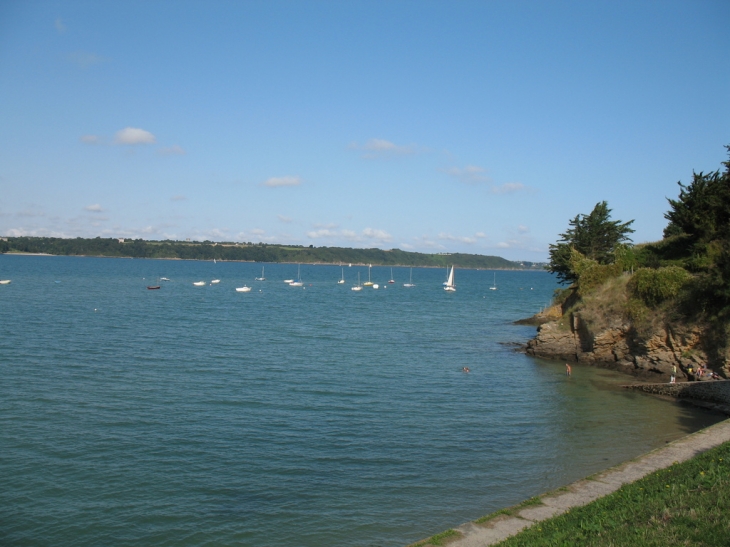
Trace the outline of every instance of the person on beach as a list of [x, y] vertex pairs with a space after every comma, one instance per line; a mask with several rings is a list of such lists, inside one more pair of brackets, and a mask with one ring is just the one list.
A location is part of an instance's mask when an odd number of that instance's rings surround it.
[[571, 376], [572, 372], [571, 366], [567, 363], [566, 364], [566, 376]]
[[670, 378], [670, 384], [672, 384], [676, 383], [676, 365], [673, 364]]

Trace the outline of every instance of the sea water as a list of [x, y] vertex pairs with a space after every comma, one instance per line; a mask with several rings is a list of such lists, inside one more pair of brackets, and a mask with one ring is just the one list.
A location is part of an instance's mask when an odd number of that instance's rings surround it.
[[[636, 456], [722, 418], [620, 388], [632, 379], [609, 371], [573, 365], [573, 377], [566, 377], [564, 363], [536, 360], [514, 350], [535, 334], [534, 328], [512, 324], [548, 305], [557, 282], [546, 272], [456, 270], [456, 293], [443, 291], [446, 270], [413, 268], [413, 288], [406, 288], [411, 269], [393, 267], [394, 285], [389, 267], [301, 265], [302, 287], [290, 287], [282, 280], [297, 277], [296, 264], [265, 264], [266, 281], [257, 281], [262, 264], [0, 255], [0, 278], [13, 280], [0, 288], [0, 542], [4, 545], [94, 546], [98, 545], [389, 546], [400, 546], [521, 501]], [[359, 274], [362, 282], [370, 278], [381, 287], [350, 291]], [[245, 284], [253, 288], [248, 294], [234, 291]]]

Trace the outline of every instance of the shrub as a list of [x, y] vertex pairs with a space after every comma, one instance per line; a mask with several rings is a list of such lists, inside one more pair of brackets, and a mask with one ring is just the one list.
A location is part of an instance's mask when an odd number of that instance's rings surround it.
[[651, 307], [655, 307], [666, 300], [674, 298], [678, 296], [680, 291], [691, 278], [691, 276], [685, 269], [675, 266], [670, 266], [657, 269], [641, 268], [635, 272], [629, 284], [629, 287], [634, 296], [640, 299], [647, 305]]

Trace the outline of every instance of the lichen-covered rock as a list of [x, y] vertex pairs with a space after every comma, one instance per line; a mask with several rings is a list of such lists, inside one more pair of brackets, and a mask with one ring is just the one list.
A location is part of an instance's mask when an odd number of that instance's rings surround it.
[[725, 348], [713, 358], [707, 351], [708, 344], [700, 328], [669, 325], [658, 327], [649, 335], [640, 336], [630, 325], [613, 326], [594, 333], [588, 324], [577, 314], [540, 325], [536, 337], [527, 344], [526, 353], [538, 357], [581, 362], [618, 369], [637, 375], [650, 377], [658, 381], [668, 381], [673, 366], [677, 367], [680, 381], [690, 365], [695, 368], [700, 364], [713, 368], [726, 378], [729, 374], [728, 352]]

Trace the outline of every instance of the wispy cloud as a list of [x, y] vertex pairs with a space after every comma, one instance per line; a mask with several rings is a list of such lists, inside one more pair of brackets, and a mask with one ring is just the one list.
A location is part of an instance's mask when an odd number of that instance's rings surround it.
[[186, 155], [187, 152], [184, 149], [178, 145], [174, 145], [169, 147], [165, 147], [158, 149], [158, 154], [165, 156], [182, 155]]
[[514, 182], [512, 183], [506, 183], [499, 186], [492, 186], [490, 191], [495, 194], [506, 194], [513, 193], [525, 190], [528, 188], [523, 184], [518, 182]]
[[368, 239], [380, 242], [390, 242], [392, 239], [392, 235], [387, 232], [383, 230], [377, 229], [373, 229], [368, 227], [363, 230], [363, 235]]
[[350, 242], [361, 243], [368, 242], [368, 244], [377, 243], [388, 243], [393, 239], [391, 234], [384, 230], [370, 228], [366, 228], [359, 233], [355, 231], [347, 229], [336, 230], [336, 225], [330, 225], [327, 227], [322, 227], [306, 232], [307, 237], [311, 239], [343, 239]]
[[324, 228], [320, 229], [306, 232], [307, 237], [312, 239], [333, 238], [337, 237], [341, 235], [339, 232]]
[[460, 236], [455, 236], [451, 234], [445, 233], [441, 232], [443, 233], [439, 233], [438, 238], [441, 240], [463, 243], [468, 244], [473, 244], [477, 241], [476, 237]]
[[72, 52], [65, 55], [65, 60], [83, 69], [85, 69], [108, 61], [108, 59], [93, 53], [82, 51], [75, 51], [77, 52]]
[[88, 212], [99, 213], [100, 213], [104, 211], [100, 204], [91, 204], [93, 205], [88, 205], [83, 209]]
[[292, 221], [292, 219], [293, 218], [282, 215], [277, 215], [278, 220], [284, 223], [291, 223]]
[[481, 167], [473, 165], [468, 165], [463, 168], [456, 167], [452, 167], [448, 169], [442, 169], [442, 171], [459, 180], [465, 183], [475, 184], [482, 183], [487, 183], [491, 181], [485, 173], [485, 169]]
[[301, 185], [301, 180], [299, 176], [284, 176], [280, 177], [272, 177], [266, 180], [263, 184], [264, 186], [271, 187], [296, 186]]
[[79, 140], [84, 143], [86, 144], [95, 145], [100, 143], [101, 141], [100, 137], [98, 135], [94, 135], [88, 134], [90, 135], [85, 135], [81, 136]]
[[388, 140], [374, 138], [361, 145], [353, 142], [350, 146], [351, 149], [359, 150], [363, 152], [362, 157], [368, 159], [386, 158], [416, 154], [420, 149], [415, 145], [398, 145]]
[[116, 133], [114, 143], [121, 145], [154, 144], [156, 140], [155, 136], [151, 133], [143, 129], [138, 128], [126, 127]]
[[65, 33], [67, 29], [66, 25], [63, 22], [60, 17], [55, 19], [54, 24], [55, 27], [58, 33], [61, 34]]
[[182, 195], [175, 195], [170, 198], [170, 200], [174, 202], [185, 201], [188, 199], [186, 196]]

